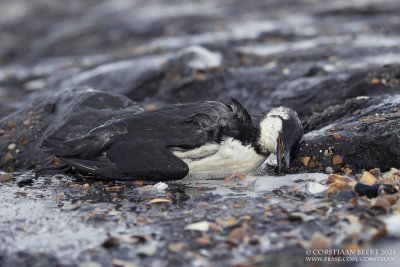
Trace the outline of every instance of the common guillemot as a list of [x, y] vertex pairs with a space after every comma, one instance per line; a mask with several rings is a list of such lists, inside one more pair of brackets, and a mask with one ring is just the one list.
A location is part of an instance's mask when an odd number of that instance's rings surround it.
[[82, 172], [113, 179], [125, 180], [132, 179], [161, 180], [171, 180], [182, 179], [190, 173], [227, 173], [242, 172], [257, 169], [266, 159], [271, 152], [277, 154], [279, 173], [284, 165], [288, 168], [290, 163], [290, 153], [293, 147], [298, 144], [303, 134], [303, 129], [297, 114], [294, 110], [284, 107], [274, 108], [260, 118], [255, 124], [248, 113], [237, 100], [232, 99], [232, 103], [228, 104], [212, 101], [198, 103], [178, 104], [150, 111], [135, 114], [129, 117], [109, 121], [102, 125], [90, 131], [86, 136], [69, 140], [62, 140], [51, 138], [44, 139], [41, 145], [41, 149], [60, 158], [60, 160]]

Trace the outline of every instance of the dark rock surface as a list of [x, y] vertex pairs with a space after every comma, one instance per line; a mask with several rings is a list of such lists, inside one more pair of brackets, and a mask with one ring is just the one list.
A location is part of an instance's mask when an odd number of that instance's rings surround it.
[[[335, 172], [358, 172], [364, 169], [368, 170], [378, 167], [385, 171], [389, 170], [392, 167], [400, 168], [400, 100], [399, 95], [389, 95], [387, 96], [365, 97], [359, 97], [347, 100], [344, 104], [335, 106], [328, 109], [325, 112], [312, 116], [307, 123], [306, 128], [309, 132], [303, 137], [293, 166], [296, 165], [303, 170], [310, 171], [324, 171], [327, 166], [333, 167]], [[305, 165], [301, 160], [307, 157], [311, 159]]]

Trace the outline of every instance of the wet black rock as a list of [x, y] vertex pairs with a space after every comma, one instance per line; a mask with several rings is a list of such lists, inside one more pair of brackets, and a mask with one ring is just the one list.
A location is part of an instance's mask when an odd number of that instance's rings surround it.
[[[396, 65], [385, 66], [381, 68], [372, 68], [368, 70], [339, 71], [335, 73], [323, 74], [309, 77], [309, 71], [303, 66], [294, 64], [289, 68], [294, 68], [290, 76], [282, 74], [280, 69], [257, 66], [237, 68], [223, 68], [207, 71], [203, 73], [195, 72], [190, 76], [182, 77], [182, 73], [166, 72], [160, 85], [162, 89], [152, 97], [166, 103], [190, 102], [214, 99], [221, 101], [226, 101], [232, 97], [238, 99], [253, 115], [257, 115], [275, 106], [285, 105], [295, 109], [305, 122], [314, 113], [321, 112], [333, 105], [342, 105], [346, 100], [359, 96], [371, 96], [397, 93], [400, 88], [400, 66]], [[338, 116], [342, 118], [343, 114], [334, 115], [328, 119], [333, 122]], [[307, 125], [306, 131], [311, 130], [314, 125]], [[307, 62], [305, 66], [315, 67]]]
[[[372, 104], [366, 96], [381, 95], [396, 95], [400, 89], [400, 65], [390, 65], [380, 68], [372, 69], [368, 71], [364, 71], [353, 74], [349, 79], [339, 82], [335, 85], [324, 84], [318, 88], [320, 89], [315, 91], [314, 96], [325, 105], [330, 103], [323, 112], [315, 114], [308, 119], [304, 130], [307, 132], [324, 127], [337, 121], [361, 115], [361, 110]], [[374, 101], [377, 106], [379, 103], [379, 97]], [[379, 106], [375, 111], [379, 112]], [[393, 113], [394, 107], [391, 107]], [[357, 98], [355, 102], [353, 98]], [[363, 106], [365, 100], [366, 105]]]
[[363, 184], [359, 182], [360, 183], [357, 183], [354, 189], [355, 192], [360, 196], [365, 196], [369, 198], [374, 198], [378, 196], [380, 194], [396, 194], [397, 190], [390, 184], [381, 184], [375, 183], [377, 184], [369, 185]]
[[124, 96], [97, 91], [90, 88], [85, 87], [83, 88], [76, 88], [63, 91], [45, 100], [38, 100], [14, 113], [0, 120], [0, 129], [4, 130], [0, 141], [0, 169], [8, 169], [9, 171], [26, 169], [34, 167], [58, 164], [57, 160], [47, 154], [40, 151], [39, 146], [43, 138], [51, 135], [56, 138], [74, 138], [85, 134], [95, 127], [100, 125], [108, 120], [125, 116], [142, 111], [142, 108]]
[[[332, 167], [336, 172], [340, 171], [348, 173], [352, 172], [355, 173], [364, 169], [369, 170], [378, 166], [384, 171], [392, 167], [400, 167], [400, 95], [387, 95], [383, 96], [367, 97], [361, 96], [348, 100], [341, 105], [333, 106], [322, 113], [314, 115], [309, 119], [305, 127], [309, 132], [305, 134], [301, 142], [293, 164], [298, 169], [309, 171], [318, 171], [322, 172], [327, 167]], [[310, 157], [309, 161], [300, 160], [306, 157]]]
[[168, 57], [164, 56], [144, 56], [140, 58], [120, 60], [103, 64], [97, 67], [88, 69], [61, 81], [56, 85], [60, 88], [75, 86], [89, 86], [101, 91], [121, 94], [137, 101], [144, 101], [148, 98], [153, 96], [158, 90], [161, 78], [163, 74], [161, 64]]
[[17, 182], [17, 185], [20, 187], [28, 186], [32, 185], [34, 181], [33, 180], [32, 178], [27, 178], [23, 179], [19, 179]]

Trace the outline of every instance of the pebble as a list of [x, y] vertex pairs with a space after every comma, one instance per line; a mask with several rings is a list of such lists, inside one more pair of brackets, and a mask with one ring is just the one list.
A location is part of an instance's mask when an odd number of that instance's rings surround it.
[[204, 70], [210, 68], [214, 68], [219, 67], [222, 63], [222, 55], [217, 52], [212, 52], [203, 47], [199, 46], [192, 46], [182, 50], [178, 52], [177, 57], [182, 57], [185, 61], [186, 65], [193, 69], [200, 70]]
[[7, 163], [8, 162], [12, 160], [13, 158], [12, 154], [9, 152], [5, 155], [4, 159]]
[[277, 155], [273, 153], [271, 153], [266, 160], [266, 165], [272, 167], [278, 166], [277, 165]]
[[333, 174], [333, 168], [331, 167], [326, 167], [325, 172], [328, 174]]
[[381, 173], [380, 168], [375, 168], [370, 170], [369, 169], [369, 173], [370, 173], [376, 177], [382, 176], [381, 175]]
[[367, 171], [364, 171], [362, 176], [359, 182], [360, 182], [366, 185], [372, 185], [376, 183], [377, 181], [377, 179], [371, 174]]
[[384, 198], [380, 198], [376, 199], [376, 200], [374, 204], [371, 208], [377, 207], [382, 209], [386, 212], [384, 213], [388, 213], [389, 209], [390, 209], [391, 205], [389, 202], [389, 201]]
[[206, 221], [203, 221], [199, 222], [190, 224], [185, 227], [185, 230], [193, 230], [197, 231], [206, 232], [210, 229], [210, 223]]
[[113, 259], [111, 262], [111, 263], [113, 266], [124, 267], [138, 267], [138, 265], [125, 261], [117, 259]]
[[14, 177], [10, 174], [5, 172], [0, 172], [0, 182], [3, 183], [8, 181], [12, 179]]
[[313, 250], [320, 249], [327, 249], [331, 247], [332, 246], [332, 242], [328, 237], [324, 235], [319, 232], [314, 232], [314, 234], [313, 234], [310, 242], [309, 249]]
[[150, 243], [152, 244], [142, 246], [136, 250], [136, 254], [144, 256], [153, 256], [157, 251], [157, 247], [155, 243]]
[[238, 221], [232, 218], [227, 219], [225, 220], [220, 218], [216, 218], [216, 222], [222, 226], [231, 226], [236, 224], [237, 222]]
[[310, 159], [310, 157], [303, 157], [299, 160], [304, 164], [302, 165], [307, 166]]
[[144, 236], [134, 235], [125, 235], [127, 236], [122, 236], [121, 239], [123, 242], [135, 244], [136, 243], [145, 243], [147, 241], [145, 237]]
[[309, 182], [305, 184], [305, 189], [307, 193], [314, 195], [322, 193], [328, 190], [330, 188], [319, 183], [315, 182]]
[[247, 185], [245, 188], [248, 190], [254, 191], [256, 189], [260, 179], [256, 178], [258, 179], [256, 179]]
[[333, 165], [337, 166], [336, 165], [342, 164], [343, 161], [341, 156], [339, 155], [335, 155], [337, 156], [334, 156], [332, 160], [333, 164]]
[[10, 143], [8, 146], [8, 150], [12, 151], [13, 150], [16, 148], [16, 144], [14, 143]]
[[358, 193], [360, 197], [365, 195], [366, 196], [369, 198], [374, 198], [378, 196], [378, 193], [380, 185], [379, 184], [375, 184], [371, 186], [370, 185], [366, 185], [362, 183], [357, 183], [355, 187], [354, 188], [355, 192], [357, 192]]
[[160, 191], [164, 191], [168, 189], [168, 184], [161, 182], [158, 183], [153, 186], [153, 189]]
[[71, 210], [75, 210], [79, 209], [82, 205], [83, 204], [82, 201], [78, 200], [75, 204], [69, 203], [68, 202], [64, 203], [63, 207], [61, 207], [61, 210], [66, 210], [64, 211]]
[[399, 200], [400, 196], [398, 195], [391, 195], [385, 194], [387, 195], [383, 195], [382, 198], [386, 200], [391, 204], [389, 205], [393, 205]]
[[32, 185], [34, 181], [33, 180], [32, 178], [27, 177], [23, 177], [23, 178], [18, 180], [17, 185], [20, 187], [28, 186]]
[[344, 202], [350, 202], [350, 201], [355, 195], [353, 191], [349, 190], [345, 190], [340, 192], [332, 194], [329, 198], [332, 200], [334, 200]]
[[351, 180], [349, 177], [336, 174], [330, 174], [328, 177], [327, 184], [335, 183], [336, 182], [340, 181], [348, 183], [352, 181]]
[[288, 221], [295, 221], [300, 220], [304, 222], [307, 222], [313, 220], [317, 219], [313, 216], [307, 215], [303, 213], [299, 212], [292, 212], [287, 218]]
[[149, 204], [158, 203], [168, 203], [172, 202], [171, 200], [162, 198], [156, 198], [151, 200], [150, 199]]
[[202, 202], [204, 201], [197, 203], [196, 208], [207, 208], [211, 206], [211, 204], [207, 202]]
[[174, 253], [180, 252], [181, 251], [188, 247], [188, 244], [183, 242], [173, 242], [168, 245], [168, 250]]
[[238, 228], [234, 229], [229, 235], [229, 238], [235, 241], [238, 241], [242, 239], [246, 236], [248, 235], [247, 230], [243, 228]]
[[147, 185], [145, 186], [144, 186], [140, 188], [142, 192], [143, 191], [148, 191], [153, 189], [153, 186], [151, 185]]
[[119, 246], [120, 242], [119, 239], [112, 237], [109, 238], [105, 241], [104, 241], [102, 245], [103, 247], [108, 249], [111, 248]]
[[101, 264], [96, 262], [89, 261], [87, 262], [86, 262], [79, 264], [79, 267], [101, 267]]
[[390, 171], [383, 174], [382, 178], [392, 180], [396, 182], [399, 182], [400, 180], [400, 171], [397, 169], [393, 168], [392, 167]]
[[289, 68], [286, 68], [282, 69], [282, 74], [287, 75], [291, 74], [290, 73], [290, 69]]
[[8, 126], [11, 128], [13, 128], [17, 125], [15, 121], [13, 120], [8, 122]]
[[211, 239], [208, 237], [200, 237], [196, 239], [197, 243], [201, 244], [202, 245], [207, 245], [211, 244]]

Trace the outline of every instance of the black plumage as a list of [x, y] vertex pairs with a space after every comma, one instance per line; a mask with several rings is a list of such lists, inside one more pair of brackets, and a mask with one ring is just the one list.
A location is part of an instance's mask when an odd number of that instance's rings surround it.
[[258, 153], [262, 153], [257, 140], [260, 129], [254, 125], [250, 116], [238, 101], [232, 99], [232, 104], [227, 104], [211, 101], [199, 103], [177, 104], [155, 110], [138, 113], [126, 118], [110, 121], [90, 131], [86, 136], [70, 140], [57, 140], [50, 137], [42, 142], [41, 149], [59, 157], [64, 162], [80, 171], [114, 179], [130, 179], [135, 178], [157, 180], [168, 180], [181, 179], [187, 175], [189, 171], [188, 165], [170, 151], [171, 147], [185, 150], [197, 148], [209, 143], [220, 143], [224, 138], [231, 137], [239, 141], [244, 145], [250, 144]]

